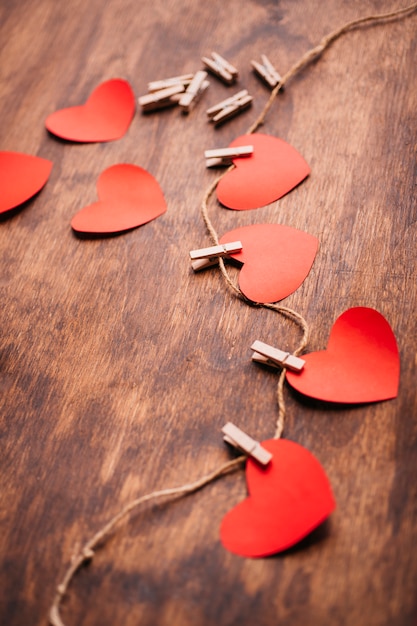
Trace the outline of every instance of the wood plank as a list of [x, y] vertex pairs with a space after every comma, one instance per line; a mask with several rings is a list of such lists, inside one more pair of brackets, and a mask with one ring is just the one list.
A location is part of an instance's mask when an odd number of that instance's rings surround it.
[[[1, 524], [0, 621], [9, 626], [45, 625], [55, 590], [75, 550], [130, 499], [156, 489], [183, 484], [206, 474], [230, 457], [219, 430], [230, 419], [259, 441], [272, 436], [276, 417], [276, 373], [250, 363], [250, 344], [257, 338], [293, 351], [301, 335], [295, 326], [270, 312], [248, 307], [233, 296], [215, 269], [193, 275], [187, 251], [210, 245], [199, 211], [204, 190], [217, 174], [205, 168], [203, 150], [225, 145], [246, 130], [267, 101], [268, 90], [253, 74], [249, 61], [265, 53], [281, 74], [331, 30], [356, 17], [403, 6], [401, 2], [311, 3], [304, 1], [183, 3], [178, 0], [118, 0], [56, 3], [42, 0], [0, 5], [0, 147], [50, 158], [55, 165], [46, 188], [20, 211], [0, 224], [2, 264], [1, 351]], [[338, 506], [328, 523], [299, 547], [275, 558], [254, 560], [237, 557], [223, 550], [217, 534], [222, 516], [247, 494], [242, 471], [217, 482], [192, 497], [144, 508], [123, 525], [74, 581], [62, 612], [66, 624], [202, 626], [240, 624], [411, 626], [417, 620], [416, 501], [417, 440], [415, 379], [416, 311], [416, 62], [415, 38], [417, 16], [354, 30], [332, 45], [325, 55], [292, 80], [274, 104], [261, 131], [283, 138], [299, 150], [313, 169], [309, 179], [281, 200], [257, 211], [233, 212], [211, 201], [210, 214], [219, 233], [257, 222], [283, 223], [318, 236], [321, 248], [307, 281], [282, 303], [304, 314], [311, 327], [310, 351], [325, 348], [332, 322], [347, 308], [360, 305], [375, 307], [388, 318], [398, 339], [402, 366], [399, 398], [393, 401], [358, 407], [331, 407], [286, 393], [288, 415], [284, 435], [308, 448], [319, 458], [330, 478]], [[207, 122], [204, 110], [233, 92], [215, 79], [188, 117], [173, 109], [144, 116], [138, 111], [127, 134], [116, 143], [79, 145], [56, 140], [43, 128], [46, 116], [58, 108], [82, 103], [100, 81], [118, 76], [129, 80], [137, 96], [144, 94], [149, 81], [200, 69], [200, 57], [215, 48], [240, 70], [239, 86], [254, 95], [253, 108], [216, 130]], [[96, 179], [103, 169], [121, 161], [142, 165], [158, 179], [169, 205], [165, 216], [116, 238], [80, 239], [71, 232], [70, 219], [78, 209], [96, 200]]]

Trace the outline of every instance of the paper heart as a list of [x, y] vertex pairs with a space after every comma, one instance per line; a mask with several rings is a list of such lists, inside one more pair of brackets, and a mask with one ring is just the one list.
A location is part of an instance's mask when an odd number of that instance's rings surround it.
[[242, 241], [242, 252], [229, 255], [244, 264], [239, 275], [239, 286], [246, 297], [255, 302], [266, 303], [276, 302], [286, 297], [292, 293], [300, 286], [307, 276], [314, 261], [318, 246], [318, 240], [313, 236], [302, 231], [286, 226], [274, 224], [257, 224], [238, 228], [228, 232], [220, 240], [221, 244], [236, 241]]
[[316, 399], [339, 403], [363, 403], [381, 401], [396, 397], [398, 392], [400, 366], [398, 349], [395, 337], [389, 324], [381, 314], [372, 308], [356, 307], [345, 311], [334, 323], [326, 350], [303, 355], [306, 362], [302, 371], [298, 374], [288, 371], [286, 377], [289, 384], [299, 392]]
[[137, 227], [156, 218], [164, 213], [167, 209], [165, 200], [159, 184], [151, 174], [139, 166], [128, 164], [117, 164], [103, 171], [100, 175], [97, 182], [97, 190], [99, 201], [85, 207], [74, 216], [71, 222], [72, 228], [77, 232], [102, 234], [120, 232]]
[[289, 144], [283, 140], [275, 137], [262, 134], [242, 135], [231, 143], [230, 147], [246, 145], [253, 145], [254, 151], [253, 156], [234, 159], [235, 168], [225, 174], [217, 186], [217, 197], [220, 203], [231, 209], [238, 210], [247, 210], [261, 207], [276, 201], [290, 191], [307, 177], [311, 170], [302, 156]]
[[16, 152], [0, 151], [0, 213], [4, 213], [18, 206], [28, 200], [41, 190], [48, 180], [53, 165], [51, 161], [38, 157]]
[[220, 536], [224, 547], [234, 553], [247, 557], [261, 557], [271, 555], [289, 548], [297, 543], [323, 522], [335, 508], [335, 503], [328, 479], [320, 463], [308, 450], [294, 442], [286, 440], [269, 440], [261, 443], [274, 456], [266, 467], [261, 466], [251, 459], [247, 460], [246, 475], [249, 496], [225, 515], [221, 523]]
[[102, 142], [116, 140], [122, 137], [126, 132], [132, 120], [135, 110], [135, 98], [132, 89], [127, 81], [120, 79], [113, 79], [102, 83], [93, 91], [84, 105], [76, 106], [59, 110], [48, 116], [45, 123], [47, 129], [57, 136], [67, 140], [78, 142]]

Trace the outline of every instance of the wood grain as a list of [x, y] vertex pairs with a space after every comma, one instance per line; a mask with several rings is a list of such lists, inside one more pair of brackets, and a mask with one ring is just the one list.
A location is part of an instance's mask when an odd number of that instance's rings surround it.
[[[9, 626], [45, 625], [57, 583], [78, 546], [134, 496], [197, 479], [229, 458], [219, 431], [229, 418], [259, 440], [272, 436], [276, 414], [276, 374], [251, 364], [249, 346], [256, 337], [292, 351], [300, 338], [297, 328], [272, 313], [247, 307], [230, 293], [216, 270], [194, 275], [189, 267], [188, 250], [209, 245], [199, 209], [204, 190], [215, 174], [204, 169], [203, 150], [225, 145], [248, 128], [264, 105], [269, 92], [250, 71], [250, 60], [265, 52], [282, 74], [329, 31], [356, 17], [404, 6], [398, 1], [309, 2], [305, 0], [205, 2], [172, 0], [6, 1], [0, 5], [0, 148], [46, 157], [55, 163], [49, 182], [38, 196], [0, 224], [1, 250], [1, 525], [0, 622]], [[118, 530], [76, 578], [62, 612], [68, 626], [168, 626], [252, 624], [298, 626], [415, 626], [417, 618], [416, 499], [417, 441], [415, 380], [416, 354], [416, 201], [417, 15], [350, 31], [289, 84], [272, 108], [262, 131], [286, 139], [299, 150], [313, 169], [310, 178], [276, 204], [254, 211], [236, 213], [211, 202], [211, 216], [220, 234], [238, 226], [261, 222], [280, 223], [303, 229], [320, 239], [320, 251], [307, 281], [285, 303], [305, 316], [311, 327], [309, 351], [324, 348], [333, 321], [347, 308], [358, 305], [375, 307], [388, 318], [398, 339], [402, 369], [398, 399], [369, 406], [335, 408], [303, 399], [287, 390], [286, 436], [307, 447], [319, 458], [331, 480], [338, 506], [328, 523], [298, 548], [272, 559], [246, 560], [226, 552], [219, 543], [218, 529], [222, 516], [246, 495], [243, 472], [234, 474], [185, 499], [143, 508]], [[119, 142], [79, 145], [56, 140], [43, 128], [46, 115], [61, 107], [80, 104], [101, 81], [118, 76], [129, 80], [137, 96], [146, 92], [147, 81], [200, 69], [200, 57], [216, 49], [240, 69], [240, 84], [254, 96], [253, 108], [215, 131], [206, 121], [204, 110], [233, 92], [213, 78], [203, 100], [187, 118], [174, 109], [145, 116], [138, 111], [128, 132]], [[68, 223], [76, 211], [96, 199], [95, 181], [103, 168], [127, 161], [147, 168], [159, 181], [169, 205], [166, 215], [118, 237], [85, 240], [75, 237]]]

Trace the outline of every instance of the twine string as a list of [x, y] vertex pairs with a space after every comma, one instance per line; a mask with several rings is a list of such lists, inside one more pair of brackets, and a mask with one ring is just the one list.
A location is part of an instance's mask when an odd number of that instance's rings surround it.
[[177, 487], [160, 490], [144, 495], [129, 502], [120, 512], [115, 515], [102, 527], [97, 531], [93, 537], [86, 542], [77, 555], [72, 560], [61, 583], [57, 587], [53, 604], [50, 610], [49, 618], [51, 626], [65, 626], [60, 615], [60, 605], [67, 591], [71, 581], [82, 565], [90, 561], [94, 556], [94, 551], [98, 545], [104, 541], [118, 524], [132, 512], [136, 508], [148, 502], [164, 497], [179, 497], [194, 493], [218, 478], [234, 471], [241, 466], [246, 459], [243, 455], [223, 464], [217, 469], [197, 480], [191, 483]]
[[254, 132], [264, 123], [265, 118], [278, 94], [287, 82], [311, 63], [317, 58], [335, 41], [345, 33], [358, 27], [367, 24], [403, 17], [417, 9], [417, 1], [406, 7], [386, 13], [370, 15], [350, 21], [323, 37], [317, 45], [306, 52], [286, 73], [272, 91], [268, 100], [257, 119], [253, 123], [246, 133], [250, 134]]
[[[86, 542], [79, 552], [71, 561], [60, 584], [57, 586], [55, 596], [49, 614], [49, 621], [52, 626], [65, 626], [60, 614], [61, 604], [75, 575], [83, 565], [94, 557], [95, 549], [108, 538], [109, 534], [130, 514], [141, 505], [163, 497], [181, 497], [195, 492], [222, 476], [232, 472], [241, 466], [246, 459], [244, 455], [223, 464], [212, 472], [193, 482], [177, 487], [154, 491], [130, 501]], [[324, 37], [317, 46], [313, 47], [296, 62], [272, 91], [268, 100], [261, 113], [248, 130], [247, 134], [254, 133], [264, 122], [266, 116], [279, 92], [288, 81], [324, 52], [335, 40], [348, 31], [363, 24], [402, 17], [417, 9], [417, 1], [405, 8], [383, 14], [369, 16], [351, 21]], [[302, 331], [302, 337], [299, 344], [293, 353], [298, 356], [306, 346], [308, 339], [308, 326], [306, 320], [297, 312], [289, 308], [272, 303], [256, 303], [245, 297], [238, 286], [234, 283], [227, 270], [223, 260], [219, 258], [219, 267], [225, 281], [231, 290], [240, 298], [251, 305], [272, 310], [295, 322]], [[204, 194], [201, 211], [209, 235], [215, 245], [219, 243], [218, 235], [209, 217], [208, 204], [221, 179], [233, 167], [233, 165], [209, 185]], [[285, 417], [284, 389], [285, 369], [283, 369], [279, 377], [277, 390], [278, 414], [274, 438], [279, 438], [283, 432]]]

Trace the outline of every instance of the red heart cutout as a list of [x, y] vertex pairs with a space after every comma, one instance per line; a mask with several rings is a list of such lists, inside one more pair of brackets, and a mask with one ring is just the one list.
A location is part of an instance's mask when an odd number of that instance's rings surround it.
[[38, 157], [16, 152], [9, 152], [5, 151], [0, 153], [0, 213], [4, 213], [18, 206], [28, 200], [41, 190], [48, 180], [53, 165], [51, 161]]
[[135, 98], [132, 89], [127, 81], [120, 79], [114, 79], [102, 83], [93, 91], [84, 105], [61, 109], [48, 116], [45, 123], [47, 129], [57, 136], [67, 140], [78, 142], [102, 142], [116, 140], [122, 137], [126, 132], [132, 120], [135, 110]]
[[286, 379], [292, 387], [303, 394], [319, 400], [341, 403], [363, 403], [381, 401], [396, 397], [398, 392], [400, 365], [398, 349], [394, 334], [389, 324], [381, 314], [372, 308], [356, 307], [345, 311], [334, 323], [326, 350], [312, 353], [302, 356], [306, 363], [302, 371], [298, 374], [287, 370]]
[[261, 207], [276, 201], [290, 191], [307, 177], [311, 170], [302, 156], [289, 144], [283, 140], [275, 137], [262, 134], [251, 134], [238, 137], [229, 146], [233, 147], [253, 144], [254, 150], [252, 156], [234, 159], [235, 168], [225, 174], [217, 186], [217, 197], [220, 203], [231, 209], [238, 210], [247, 210]]
[[286, 226], [274, 224], [256, 224], [238, 228], [228, 232], [219, 240], [222, 244], [240, 240], [242, 244], [241, 252], [229, 255], [244, 264], [239, 275], [239, 286], [246, 297], [255, 302], [264, 303], [276, 302], [286, 297], [292, 293], [300, 286], [307, 276], [314, 261], [318, 246], [318, 239], [302, 231]]
[[292, 441], [275, 439], [262, 442], [262, 446], [273, 454], [273, 458], [265, 468], [251, 459], [247, 460], [246, 475], [249, 497], [232, 509], [222, 520], [220, 534], [221, 540], [225, 548], [234, 553], [247, 557], [264, 557], [287, 549], [296, 544], [324, 521], [332, 512], [336, 506], [328, 479], [318, 460], [305, 448]]
[[103, 171], [100, 175], [97, 182], [97, 190], [99, 201], [83, 208], [72, 218], [71, 225], [75, 231], [86, 233], [113, 233], [120, 232], [137, 227], [154, 219], [163, 214], [167, 208], [162, 191], [158, 183], [152, 175], [144, 169], [138, 166], [129, 164], [117, 164]]

